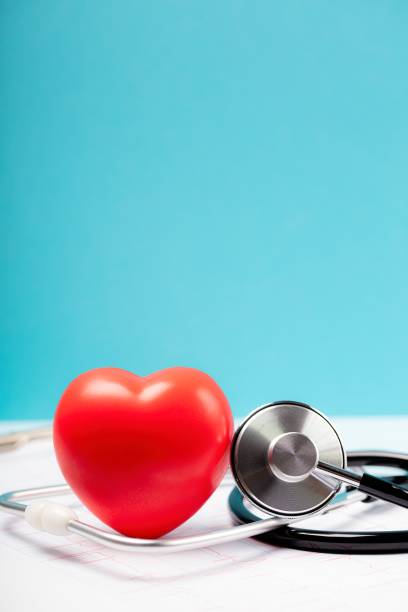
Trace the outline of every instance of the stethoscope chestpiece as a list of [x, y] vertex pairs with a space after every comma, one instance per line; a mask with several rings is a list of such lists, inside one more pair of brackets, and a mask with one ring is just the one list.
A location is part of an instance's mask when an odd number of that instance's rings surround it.
[[327, 505], [340, 489], [341, 483], [327, 475], [315, 470], [319, 461], [341, 468], [346, 466], [346, 455], [340, 439], [334, 427], [320, 412], [305, 404], [287, 401], [283, 401], [265, 405], [250, 414], [236, 431], [231, 448], [231, 468], [238, 487], [242, 493], [254, 506], [270, 515], [293, 517], [311, 514], [320, 510]]

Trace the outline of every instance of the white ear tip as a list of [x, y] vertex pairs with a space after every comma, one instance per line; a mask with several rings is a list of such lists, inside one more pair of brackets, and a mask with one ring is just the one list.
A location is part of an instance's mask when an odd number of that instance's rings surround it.
[[47, 501], [43, 501], [37, 500], [26, 506], [25, 515], [26, 521], [35, 529], [47, 532], [56, 535], [69, 535], [67, 527], [69, 522], [73, 520], [77, 520], [77, 516], [73, 510], [65, 505]]

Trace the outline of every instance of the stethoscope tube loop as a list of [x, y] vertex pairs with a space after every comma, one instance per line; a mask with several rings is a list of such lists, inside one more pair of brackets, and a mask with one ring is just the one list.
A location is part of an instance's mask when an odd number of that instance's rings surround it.
[[[309, 529], [287, 524], [275, 530], [256, 536], [258, 540], [275, 545], [308, 551], [343, 554], [377, 554], [404, 553], [408, 552], [408, 530], [378, 531], [346, 531]], [[405, 472], [405, 477], [396, 476], [392, 480], [401, 484], [408, 484], [408, 454], [382, 451], [355, 451], [347, 453], [348, 465], [357, 467], [375, 466], [399, 468]], [[229, 504], [231, 513], [236, 522], [241, 523], [260, 520], [258, 516], [245, 505], [241, 493], [235, 488], [229, 496]], [[365, 497], [365, 501], [370, 501], [370, 497]]]
[[[145, 540], [127, 537], [92, 526], [77, 519], [71, 520], [67, 525], [67, 532], [76, 534], [114, 549], [150, 554], [180, 552], [209, 546], [218, 545], [251, 537], [276, 545], [313, 551], [345, 553], [375, 553], [408, 552], [408, 531], [366, 532], [345, 532], [312, 530], [294, 527], [293, 523], [301, 518], [291, 520], [274, 517], [261, 519], [250, 511], [243, 503], [242, 496], [235, 487], [229, 497], [230, 510], [234, 517], [240, 524], [231, 528], [183, 538], [165, 538], [157, 540]], [[6, 512], [24, 517], [30, 505], [22, 502], [67, 494], [71, 490], [67, 484], [27, 489], [5, 494], [0, 497], [0, 507]], [[348, 463], [352, 466], [382, 465], [400, 468], [408, 473], [408, 454], [373, 452], [356, 452], [348, 454]], [[323, 513], [335, 511], [347, 505], [369, 499], [362, 493], [355, 490], [345, 495], [339, 494], [331, 504], [324, 509]], [[232, 480], [227, 478], [223, 484], [230, 485]]]

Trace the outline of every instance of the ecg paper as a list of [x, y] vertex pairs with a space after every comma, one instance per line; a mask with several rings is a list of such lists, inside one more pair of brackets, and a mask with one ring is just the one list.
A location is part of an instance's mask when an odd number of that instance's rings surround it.
[[[301, 610], [328, 611], [391, 608], [406, 601], [408, 555], [344, 555], [313, 553], [274, 547], [254, 540], [246, 540], [183, 553], [151, 555], [115, 551], [77, 536], [58, 537], [36, 531], [20, 518], [0, 512], [0, 610], [6, 612], [32, 610], [36, 612], [89, 610], [114, 612], [118, 610], [214, 611], [223, 610], [243, 611], [254, 610]], [[54, 458], [51, 440], [32, 443], [14, 452], [0, 454], [0, 491], [63, 482]], [[336, 423], [348, 448], [374, 448], [408, 450], [408, 418], [338, 419]], [[379, 502], [370, 505], [355, 504], [326, 516], [316, 517], [302, 524], [317, 528], [328, 526], [344, 529], [408, 529], [408, 514], [406, 510]], [[226, 504], [228, 490], [220, 488], [195, 516], [171, 535], [186, 535], [225, 527], [231, 524]], [[89, 522], [98, 523], [72, 496], [58, 500], [72, 503], [81, 518]], [[2, 431], [11, 431], [12, 426], [3, 424]]]

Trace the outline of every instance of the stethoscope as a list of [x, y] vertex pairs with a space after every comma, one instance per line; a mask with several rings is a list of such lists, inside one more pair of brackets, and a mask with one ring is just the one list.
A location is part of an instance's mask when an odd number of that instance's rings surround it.
[[[24, 518], [35, 529], [57, 535], [76, 534], [109, 547], [141, 553], [175, 552], [206, 547], [251, 537], [276, 545], [318, 552], [357, 553], [377, 553], [408, 552], [408, 531], [354, 532], [313, 530], [292, 526], [297, 521], [303, 521], [308, 517], [332, 511], [358, 501], [371, 501], [375, 498], [408, 508], [408, 491], [401, 486], [408, 483], [408, 455], [381, 451], [345, 453], [340, 437], [333, 426], [325, 416], [309, 405], [297, 402], [281, 401], [262, 406], [249, 415], [236, 431], [232, 443], [230, 464], [235, 486], [229, 496], [229, 508], [236, 526], [204, 534], [181, 538], [141, 539], [124, 536], [83, 522], [69, 506], [43, 499], [71, 492], [66, 484], [13, 491], [0, 495], [0, 509]], [[0, 449], [9, 450], [23, 442], [50, 435], [49, 428], [0, 438]], [[367, 466], [385, 466], [397, 469], [403, 473], [389, 478], [379, 478], [364, 471]], [[347, 459], [350, 466], [360, 470], [362, 474], [346, 469]], [[222, 484], [230, 485], [232, 480], [227, 478]]]

